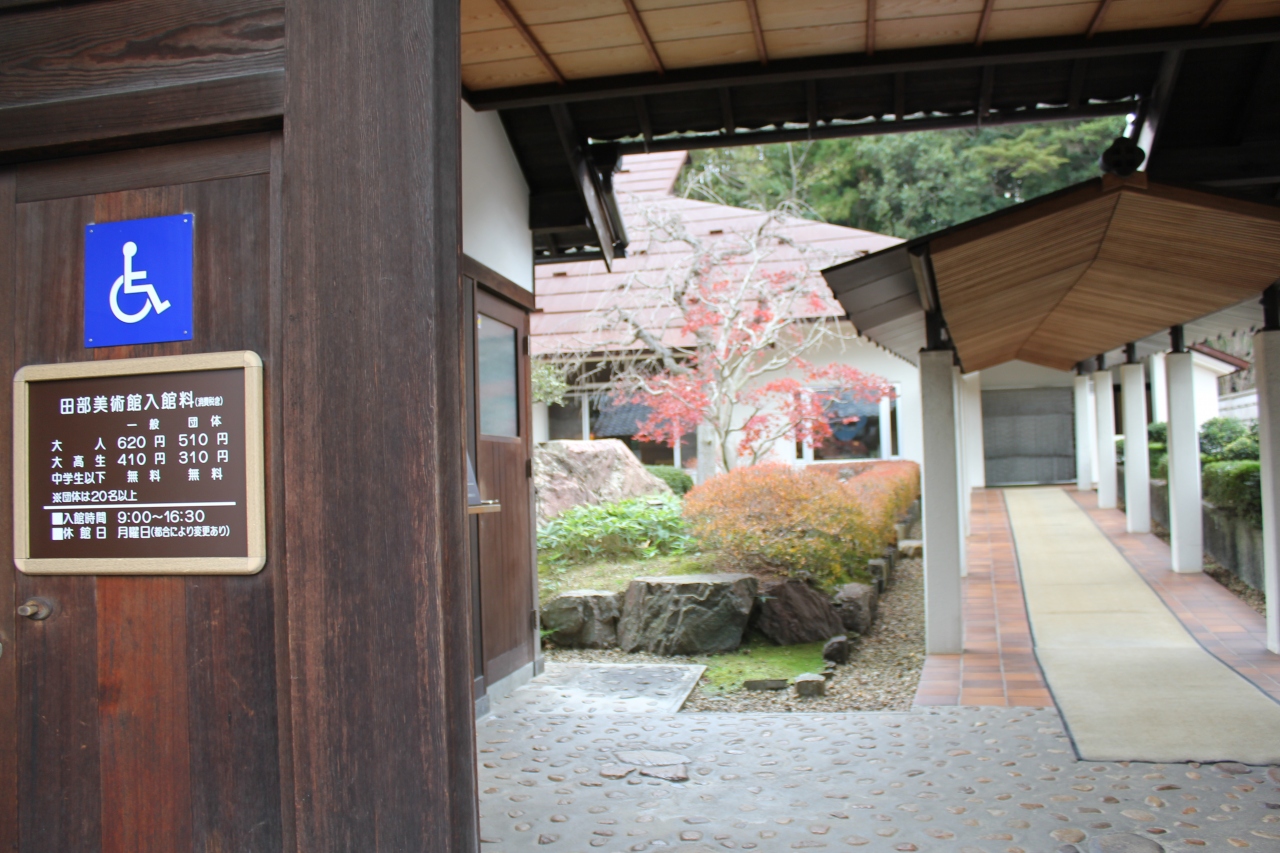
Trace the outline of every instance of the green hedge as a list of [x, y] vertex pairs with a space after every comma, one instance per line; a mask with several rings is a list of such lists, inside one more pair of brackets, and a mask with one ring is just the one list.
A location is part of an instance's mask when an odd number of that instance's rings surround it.
[[655, 476], [664, 481], [676, 495], [683, 495], [693, 488], [693, 481], [691, 476], [682, 470], [673, 466], [659, 465], [645, 465], [646, 469]]
[[1200, 449], [1202, 453], [1211, 457], [1216, 460], [1225, 458], [1223, 454], [1228, 445], [1249, 433], [1248, 427], [1241, 421], [1233, 418], [1217, 417], [1208, 420], [1202, 425], [1199, 436]]
[[575, 506], [550, 521], [536, 532], [539, 556], [555, 566], [587, 562], [608, 558], [648, 559], [661, 555], [690, 553], [696, 549], [696, 544], [687, 532], [682, 499], [672, 495], [654, 495], [608, 504]]
[[1237, 514], [1260, 526], [1262, 517], [1260, 471], [1260, 463], [1253, 460], [1215, 462], [1203, 467], [1203, 496], [1214, 506]]

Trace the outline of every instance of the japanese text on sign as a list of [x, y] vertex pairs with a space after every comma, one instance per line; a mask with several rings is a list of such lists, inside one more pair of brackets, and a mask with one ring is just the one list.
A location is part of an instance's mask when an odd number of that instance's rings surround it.
[[197, 371], [85, 378], [31, 383], [28, 400], [29, 541], [31, 558], [244, 557], [247, 548], [245, 399], [243, 370], [204, 370]]

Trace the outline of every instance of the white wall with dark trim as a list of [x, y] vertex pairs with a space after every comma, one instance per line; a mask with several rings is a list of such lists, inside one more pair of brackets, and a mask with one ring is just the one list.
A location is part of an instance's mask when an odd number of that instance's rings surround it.
[[531, 292], [534, 288], [532, 235], [529, 229], [529, 190], [497, 112], [475, 112], [464, 101], [461, 105], [462, 213], [463, 249], [464, 253]]

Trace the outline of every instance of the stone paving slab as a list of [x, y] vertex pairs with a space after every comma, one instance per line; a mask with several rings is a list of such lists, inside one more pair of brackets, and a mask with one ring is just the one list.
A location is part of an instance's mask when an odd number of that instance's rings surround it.
[[1051, 709], [957, 707], [902, 713], [830, 715], [639, 714], [531, 713], [529, 707], [508, 699], [478, 726], [483, 852], [492, 853], [527, 851], [647, 851], [795, 850], [944, 851], [954, 853], [1047, 853], [1072, 842], [1085, 852], [1094, 838], [1126, 832], [1159, 842], [1167, 850], [1280, 850], [1280, 769], [1183, 764], [1077, 762], [1058, 715]]
[[673, 713], [679, 710], [707, 667], [698, 665], [548, 663], [543, 673], [515, 691], [504, 706], [518, 705], [525, 714], [616, 713]]

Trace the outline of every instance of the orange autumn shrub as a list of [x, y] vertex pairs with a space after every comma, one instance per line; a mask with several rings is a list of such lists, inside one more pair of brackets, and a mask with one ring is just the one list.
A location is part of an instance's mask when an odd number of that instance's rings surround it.
[[878, 462], [855, 466], [811, 466], [800, 470], [784, 464], [767, 464], [735, 469], [693, 489], [686, 497], [684, 512], [693, 533], [706, 547], [717, 548], [740, 562], [761, 564], [793, 575], [805, 571], [826, 588], [853, 578], [866, 581], [865, 564], [892, 541], [894, 524], [919, 493], [919, 467], [910, 462]]

